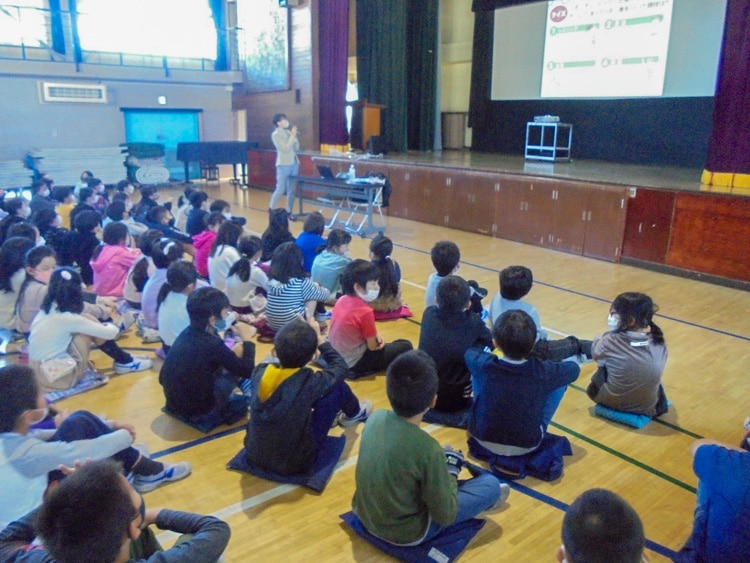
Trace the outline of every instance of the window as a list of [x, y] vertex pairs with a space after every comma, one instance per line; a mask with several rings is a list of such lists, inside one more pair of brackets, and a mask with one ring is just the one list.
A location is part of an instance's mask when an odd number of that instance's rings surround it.
[[247, 77], [247, 88], [249, 92], [264, 92], [285, 90], [289, 88], [288, 69], [288, 8], [280, 8], [278, 0], [237, 0], [238, 23], [240, 30], [240, 55], [245, 64]]
[[22, 45], [34, 47], [46, 47], [48, 39], [45, 6], [45, 0], [13, 0], [13, 5], [0, 5], [0, 44], [13, 45]]
[[184, 58], [198, 58], [215, 60], [217, 49], [217, 33], [208, 0], [106, 0], [78, 0], [78, 26], [81, 48], [88, 51], [96, 51]]

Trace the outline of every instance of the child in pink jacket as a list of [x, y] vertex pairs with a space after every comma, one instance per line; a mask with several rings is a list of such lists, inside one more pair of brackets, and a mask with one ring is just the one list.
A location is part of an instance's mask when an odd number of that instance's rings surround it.
[[206, 216], [205, 223], [205, 230], [198, 234], [193, 236], [193, 243], [195, 250], [194, 263], [198, 274], [204, 278], [209, 278], [208, 264], [208, 260], [212, 247], [213, 243], [217, 236], [218, 230], [221, 225], [227, 219], [219, 212], [213, 212]]
[[104, 244], [98, 247], [95, 251], [90, 262], [93, 272], [93, 282], [94, 292], [100, 296], [122, 297], [129, 269], [141, 256], [141, 251], [137, 249], [132, 249], [127, 246], [129, 236], [127, 226], [120, 222], [112, 222], [105, 227], [102, 236]]

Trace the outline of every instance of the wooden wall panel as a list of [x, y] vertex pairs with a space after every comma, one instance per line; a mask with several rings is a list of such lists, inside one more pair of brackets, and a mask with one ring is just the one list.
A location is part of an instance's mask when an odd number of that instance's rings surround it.
[[674, 191], [637, 188], [635, 196], [628, 199], [628, 209], [623, 242], [623, 256], [660, 264], [665, 264], [669, 244], [672, 220], [676, 195]]
[[667, 257], [667, 265], [729, 278], [750, 281], [750, 199], [708, 194], [677, 193], [671, 241]]

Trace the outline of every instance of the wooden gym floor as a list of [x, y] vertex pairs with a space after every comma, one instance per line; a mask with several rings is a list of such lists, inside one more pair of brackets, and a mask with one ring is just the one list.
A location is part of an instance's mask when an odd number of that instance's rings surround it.
[[[691, 467], [690, 442], [699, 437], [708, 437], [736, 444], [741, 440], [743, 419], [750, 414], [747, 398], [743, 399], [750, 362], [750, 293], [506, 241], [403, 220], [387, 218], [387, 234], [395, 242], [394, 259], [401, 263], [403, 295], [415, 317], [378, 324], [384, 339], [407, 338], [417, 344], [424, 303], [424, 285], [432, 269], [429, 252], [435, 241], [449, 238], [458, 244], [463, 255], [459, 276], [475, 280], [493, 293], [498, 290], [497, 272], [509, 264], [524, 264], [534, 271], [535, 285], [527, 299], [536, 305], [550, 336], [573, 334], [586, 339], [605, 331], [609, 304], [620, 291], [647, 292], [661, 308], [656, 321], [664, 330], [670, 356], [663, 379], [672, 406], [668, 414], [638, 431], [593, 417], [585, 389], [595, 365], [585, 365], [578, 381], [570, 386], [550, 430], [569, 437], [575, 454], [565, 459], [565, 475], [552, 484], [529, 479], [514, 485], [508, 504], [486, 516], [487, 523], [462, 556], [462, 561], [552, 561], [559, 542], [563, 509], [587, 488], [606, 487], [624, 496], [643, 518], [652, 561], [667, 561], [670, 553], [680, 548], [691, 531], [696, 481]], [[361, 425], [330, 432], [347, 436], [347, 445], [336, 471], [323, 495], [226, 470], [226, 463], [242, 446], [243, 424], [204, 435], [160, 412], [164, 402], [158, 378], [159, 359], [152, 371], [114, 377], [105, 387], [59, 402], [61, 409], [84, 409], [133, 423], [155, 457], [171, 461], [188, 460], [194, 464], [193, 476], [145, 495], [147, 504], [218, 515], [232, 526], [232, 538], [225, 555], [227, 561], [381, 561], [387, 557], [343, 527], [337, 515], [350, 510]], [[248, 218], [247, 230], [259, 234], [266, 228], [269, 192], [236, 190], [227, 184], [206, 186], [211, 198], [221, 197], [233, 203], [234, 213]], [[357, 396], [374, 400], [376, 408], [388, 408], [382, 374], [350, 383]], [[427, 424], [423, 427], [440, 442], [466, 449], [466, 432]], [[132, 333], [120, 342], [130, 350], [153, 350], [157, 345], [144, 345]], [[352, 242], [351, 256], [366, 258], [369, 241], [355, 238]], [[112, 375], [111, 362], [97, 350], [91, 356], [98, 368]], [[259, 343], [255, 360], [261, 360], [271, 347]], [[165, 532], [159, 537], [168, 546], [174, 537]], [[164, 190], [163, 201], [169, 194], [177, 200], [178, 190]], [[301, 229], [301, 222], [291, 224], [296, 235]]]

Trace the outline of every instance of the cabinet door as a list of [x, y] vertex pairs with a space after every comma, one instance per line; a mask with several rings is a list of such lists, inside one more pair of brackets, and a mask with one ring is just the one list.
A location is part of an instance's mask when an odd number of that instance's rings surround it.
[[500, 190], [500, 184], [498, 175], [494, 174], [470, 172], [465, 172], [453, 182], [453, 189], [448, 204], [447, 215], [448, 219], [446, 224], [452, 228], [488, 235], [494, 234], [496, 200]]
[[676, 192], [665, 190], [659, 190], [636, 188], [634, 196], [629, 198], [627, 202], [627, 214], [624, 231], [624, 236], [622, 256], [661, 264], [665, 264], [669, 245], [672, 220], [674, 212]]
[[590, 188], [577, 184], [557, 184], [554, 189], [553, 199], [554, 203], [554, 221], [549, 243], [544, 244], [555, 249], [578, 254], [583, 254], [586, 224], [585, 216]]
[[553, 183], [544, 181], [533, 181], [530, 185], [527, 194], [527, 210], [525, 218], [526, 242], [540, 246], [554, 246], [554, 232], [557, 203], [556, 198], [558, 191]]
[[627, 209], [627, 188], [602, 187], [589, 190], [588, 200], [585, 213], [585, 238], [583, 246], [583, 255], [611, 261], [619, 261], [620, 257]]
[[409, 218], [414, 220], [436, 225], [442, 225], [446, 223], [447, 217], [447, 207], [454, 180], [458, 171], [450, 169], [433, 169], [426, 167], [413, 167], [410, 174], [411, 190], [410, 197], [415, 198], [410, 201]]
[[528, 196], [531, 184], [529, 180], [501, 176], [499, 180], [499, 191], [496, 199], [495, 214], [496, 237], [521, 242], [531, 242], [530, 231], [528, 224]]
[[391, 168], [390, 180], [393, 186], [393, 191], [390, 199], [389, 216], [411, 219], [410, 210], [416, 198], [416, 196], [411, 193], [414, 188], [411, 175], [411, 168], [404, 165], [393, 165]]

